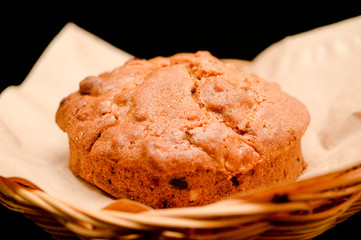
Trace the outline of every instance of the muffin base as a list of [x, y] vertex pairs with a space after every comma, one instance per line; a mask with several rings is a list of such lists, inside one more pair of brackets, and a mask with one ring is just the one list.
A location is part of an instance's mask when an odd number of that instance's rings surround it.
[[231, 197], [236, 194], [243, 194], [259, 190], [268, 186], [295, 181], [305, 168], [306, 165], [301, 154], [301, 150], [300, 141], [293, 143], [283, 154], [271, 159], [264, 159], [260, 162], [252, 169], [246, 173], [233, 175], [225, 172], [202, 169], [198, 169], [192, 172], [184, 172], [171, 175], [157, 174], [146, 169], [139, 164], [138, 166], [122, 166], [120, 162], [116, 162], [106, 159], [95, 158], [86, 153], [82, 152], [70, 143], [71, 150], [70, 163], [70, 169], [78, 176], [95, 185], [116, 198], [125, 198], [137, 201], [147, 205], [153, 208], [164, 208], [194, 206], [199, 206], [209, 204], [225, 198]]

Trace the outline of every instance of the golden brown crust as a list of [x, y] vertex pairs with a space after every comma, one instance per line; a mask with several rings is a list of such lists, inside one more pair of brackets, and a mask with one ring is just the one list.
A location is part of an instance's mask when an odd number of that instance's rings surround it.
[[305, 107], [295, 99], [282, 91], [277, 84], [265, 81], [256, 76], [241, 71], [231, 64], [226, 64], [206, 52], [198, 52], [194, 54], [182, 53], [168, 58], [158, 57], [147, 61], [134, 59], [109, 73], [88, 77], [81, 82], [79, 91], [70, 95], [62, 101], [57, 113], [56, 120], [60, 128], [68, 133], [70, 146], [70, 168], [76, 174], [115, 196], [134, 199], [154, 207], [171, 207], [203, 205], [233, 194], [281, 182], [295, 180], [305, 167], [301, 153], [300, 141], [309, 123], [309, 115]]

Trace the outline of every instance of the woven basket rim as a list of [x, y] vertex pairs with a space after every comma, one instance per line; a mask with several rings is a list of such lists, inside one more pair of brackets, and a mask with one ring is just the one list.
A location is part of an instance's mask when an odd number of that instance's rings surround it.
[[[120, 210], [116, 208], [94, 209], [84, 208], [58, 199], [48, 194], [26, 179], [0, 177], [0, 202], [10, 209], [23, 212], [34, 217], [36, 222], [41, 218], [54, 217], [56, 221], [66, 227], [60, 231], [69, 231], [83, 237], [96, 237], [109, 238], [122, 235], [136, 239], [146, 234], [155, 234], [166, 238], [187, 239], [185, 238], [202, 239], [224, 237], [231, 239], [236, 236], [244, 238], [257, 236], [264, 239], [293, 236], [297, 239], [317, 236], [347, 217], [361, 210], [361, 163], [352, 167], [309, 179], [276, 186], [242, 196], [235, 196], [231, 199], [224, 199], [206, 206], [162, 209], [150, 209], [136, 202], [127, 200], [119, 200], [123, 206]], [[44, 224], [44, 229], [55, 227], [50, 224]]]

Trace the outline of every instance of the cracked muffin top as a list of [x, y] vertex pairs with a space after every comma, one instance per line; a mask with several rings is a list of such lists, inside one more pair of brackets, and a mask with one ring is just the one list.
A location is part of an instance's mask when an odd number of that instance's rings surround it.
[[79, 90], [66, 98], [60, 104], [56, 117], [57, 123], [63, 131], [68, 133], [70, 141], [75, 142], [77, 148], [87, 151], [92, 156], [131, 167], [141, 166], [157, 175], [197, 170], [218, 171], [235, 174], [248, 172], [263, 159], [277, 156], [303, 135], [309, 123], [309, 114], [303, 104], [281, 90], [278, 84], [266, 81], [254, 75], [246, 73], [214, 57], [209, 52], [201, 51], [196, 53], [182, 53], [167, 57], [157, 57], [149, 60], [133, 59], [111, 72], [89, 77], [80, 82]]

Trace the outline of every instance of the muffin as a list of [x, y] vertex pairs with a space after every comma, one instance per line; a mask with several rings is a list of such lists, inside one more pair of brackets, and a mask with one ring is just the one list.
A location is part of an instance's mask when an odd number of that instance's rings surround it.
[[266, 81], [255, 75], [241, 71], [233, 65], [225, 63], [205, 51], [200, 51], [195, 53], [181, 53], [168, 57], [157, 57], [149, 60], [133, 59], [120, 67], [97, 76], [89, 76], [80, 82], [79, 90], [63, 99], [56, 114], [56, 122], [61, 129], [68, 134], [70, 150], [70, 169], [77, 175], [115, 197], [135, 200], [155, 208], [194, 206], [204, 205], [240, 193], [244, 193], [280, 183], [295, 181], [306, 167], [301, 151], [301, 138], [309, 125], [310, 117], [305, 106], [296, 99], [281, 90], [278, 84]]

